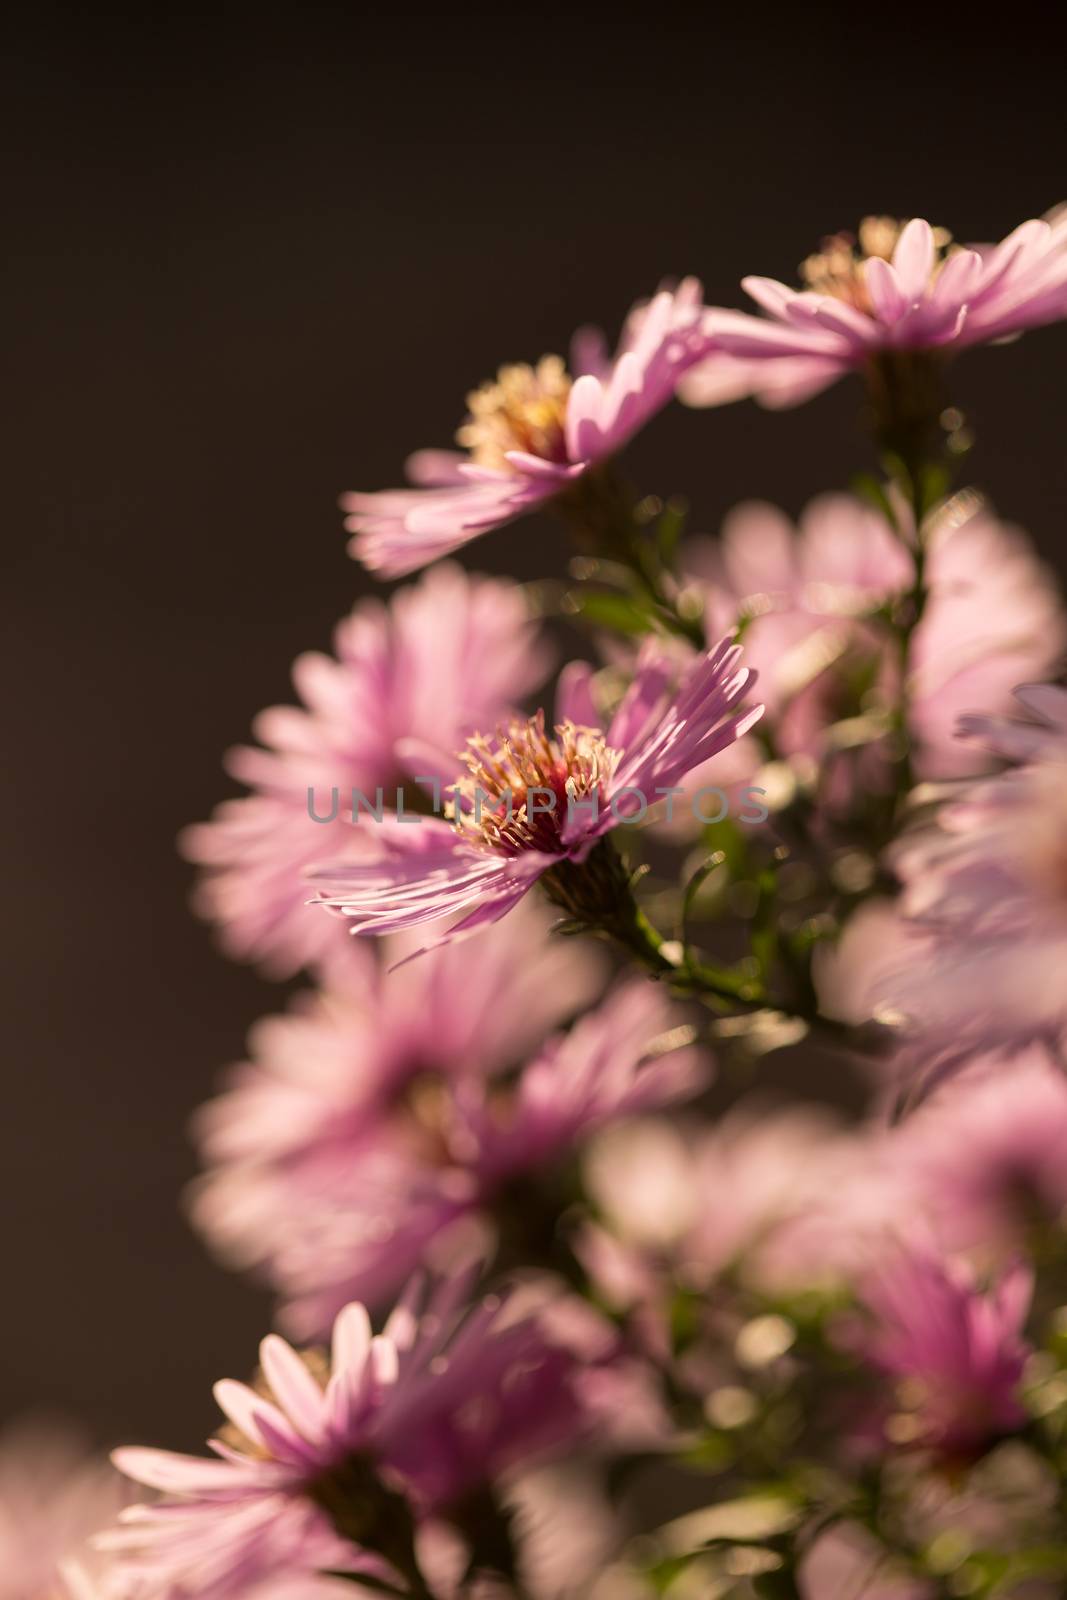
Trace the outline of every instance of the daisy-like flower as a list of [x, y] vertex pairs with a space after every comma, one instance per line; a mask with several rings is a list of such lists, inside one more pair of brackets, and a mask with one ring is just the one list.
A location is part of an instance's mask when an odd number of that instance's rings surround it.
[[407, 1293], [377, 1337], [362, 1306], [349, 1304], [335, 1320], [330, 1351], [298, 1352], [276, 1335], [262, 1342], [260, 1379], [254, 1388], [225, 1379], [214, 1391], [229, 1424], [210, 1442], [216, 1460], [132, 1447], [116, 1451], [115, 1462], [129, 1477], [159, 1493], [159, 1500], [125, 1511], [121, 1527], [105, 1541], [119, 1559], [120, 1593], [129, 1600], [235, 1600], [264, 1580], [294, 1581], [323, 1572], [377, 1575], [427, 1596], [416, 1553], [416, 1524], [428, 1516], [447, 1517], [473, 1490], [520, 1463], [572, 1442], [588, 1422], [575, 1393], [576, 1356], [550, 1336], [541, 1316], [519, 1315], [494, 1296], [466, 1316], [461, 1311], [465, 1277], [443, 1284], [425, 1305], [418, 1287]]
[[[673, 690], [665, 658], [646, 654], [607, 731], [577, 724], [564, 715], [550, 734], [541, 711], [527, 722], [512, 720], [491, 736], [474, 735], [460, 758], [469, 774], [454, 787], [456, 826], [437, 819], [418, 827], [377, 830], [386, 848], [378, 862], [322, 867], [312, 876], [325, 886], [319, 902], [343, 914], [356, 934], [376, 935], [413, 927], [463, 913], [442, 937], [448, 939], [499, 919], [516, 906], [538, 879], [545, 879], [552, 898], [576, 916], [596, 923], [629, 887], [614, 858], [591, 853], [613, 828], [639, 817], [685, 775], [739, 738], [756, 723], [763, 709], [735, 710], [755, 676], [740, 665], [741, 649], [726, 639], [691, 665]], [[563, 714], [571, 705], [564, 680]]]
[[990, 1289], [982, 1291], [965, 1262], [943, 1257], [924, 1245], [900, 1245], [882, 1260], [861, 1288], [861, 1299], [873, 1321], [864, 1346], [865, 1359], [896, 1381], [899, 1407], [884, 1423], [889, 1441], [903, 1446], [932, 1448], [945, 1457], [970, 1457], [1021, 1426], [1027, 1418], [1017, 1394], [1030, 1348], [1022, 1337], [1033, 1289], [1032, 1273], [1021, 1265], [1010, 1268]]
[[469, 415], [456, 436], [465, 453], [432, 450], [417, 452], [406, 464], [413, 487], [377, 493], [349, 493], [341, 500], [353, 538], [351, 552], [369, 568], [390, 578], [408, 573], [568, 491], [585, 475], [614, 454], [672, 398], [680, 375], [708, 348], [702, 325], [701, 286], [690, 278], [673, 290], [664, 290], [631, 313], [614, 359], [610, 359], [600, 334], [584, 329], [573, 339], [571, 372], [558, 356], [545, 356], [536, 366], [516, 365], [501, 367], [496, 379], [468, 396]]
[[0, 1600], [96, 1600], [105, 1562], [91, 1549], [90, 1540], [114, 1520], [124, 1500], [122, 1482], [105, 1463], [88, 1456], [74, 1436], [54, 1427], [24, 1423], [7, 1428], [0, 1437]]
[[916, 1186], [940, 1238], [951, 1247], [1004, 1257], [1041, 1247], [1042, 1238], [1067, 1227], [1067, 1080], [1061, 1067], [1038, 1045], [1004, 1060], [975, 1061], [900, 1125], [897, 1135]]
[[[749, 502], [730, 512], [719, 539], [691, 540], [687, 553], [689, 572], [706, 593], [706, 623], [713, 634], [743, 620], [745, 657], [757, 672], [777, 753], [794, 762], [800, 774], [822, 775], [824, 790], [840, 789], [844, 761], [860, 762], [859, 774], [868, 788], [884, 780], [885, 755], [876, 745], [900, 692], [899, 646], [877, 613], [908, 593], [914, 580], [914, 557], [878, 512], [854, 496], [825, 495], [809, 504], [796, 527], [774, 506]], [[989, 754], [954, 737], [960, 712], [976, 704], [1003, 712], [1020, 678], [1042, 676], [1057, 664], [1067, 639], [1067, 620], [1055, 586], [1022, 530], [1000, 522], [976, 495], [964, 493], [947, 502], [925, 528], [927, 604], [911, 640], [905, 670], [914, 769], [925, 780], [956, 777], [991, 765]]]
[[1062, 981], [1067, 949], [1067, 690], [1037, 685], [1017, 690], [1018, 699], [1035, 720], [1025, 724], [975, 716], [965, 720], [963, 731], [998, 753], [1022, 757], [1022, 764], [969, 787], [961, 797], [941, 807], [934, 825], [901, 842], [893, 861], [903, 884], [902, 906], [915, 938], [913, 959], [883, 980], [884, 1000], [899, 1009], [931, 1047], [946, 1046], [957, 1059], [1043, 1039], [1057, 1055], [1067, 1027], [1067, 1002]]
[[219, 806], [212, 821], [185, 830], [183, 851], [204, 869], [197, 902], [204, 915], [219, 925], [228, 953], [257, 962], [278, 977], [307, 966], [351, 980], [355, 954], [336, 928], [309, 908], [302, 874], [309, 865], [341, 852], [355, 856], [370, 849], [371, 827], [351, 828], [352, 790], [358, 790], [373, 808], [380, 788], [385, 806], [393, 806], [398, 785], [413, 805], [420, 778], [452, 777], [450, 754], [473, 728], [502, 716], [542, 679], [548, 667], [548, 653], [517, 584], [472, 576], [446, 564], [383, 603], [363, 600], [336, 629], [334, 656], [311, 652], [299, 657], [292, 672], [301, 707], [275, 707], [260, 714], [253, 727], [261, 746], [235, 749], [228, 759], [229, 770], [253, 792]]
[[768, 406], [791, 406], [821, 391], [848, 371], [865, 367], [882, 356], [918, 352], [952, 353], [978, 344], [1000, 341], [1067, 316], [1067, 212], [1061, 209], [1045, 220], [1027, 220], [994, 247], [955, 248], [948, 232], [916, 217], [905, 225], [885, 216], [863, 220], [856, 238], [844, 233], [830, 238], [801, 265], [802, 290], [763, 277], [747, 277], [741, 285], [766, 315], [715, 309], [704, 320], [716, 352], [684, 378], [680, 394], [692, 405], [711, 405], [752, 393]]
[[[286, 1053], [284, 1082], [254, 1067], [209, 1115], [205, 1143], [214, 1167], [195, 1195], [196, 1221], [232, 1262], [255, 1267], [284, 1295], [284, 1324], [301, 1337], [318, 1336], [349, 1297], [376, 1303], [388, 1298], [420, 1263], [441, 1264], [495, 1238], [510, 1254], [532, 1264], [553, 1246], [553, 1181], [557, 1170], [598, 1127], [695, 1093], [708, 1078], [706, 1058], [689, 1048], [690, 1033], [658, 988], [638, 979], [618, 989], [565, 1034], [550, 1038], [510, 1085], [457, 1060], [412, 1057], [392, 1096], [374, 1107], [321, 1074], [315, 1056], [341, 1059], [346, 1046], [326, 1039], [327, 1018], [320, 1019], [318, 1047]], [[456, 976], [458, 950], [428, 956], [427, 962]], [[554, 953], [537, 968], [544, 979], [557, 966]], [[505, 1003], [509, 987], [499, 984], [496, 999]]]
[[934, 1583], [913, 1576], [863, 1528], [853, 1524], [836, 1523], [827, 1531], [817, 1536], [800, 1564], [798, 1587], [802, 1600], [935, 1600]]

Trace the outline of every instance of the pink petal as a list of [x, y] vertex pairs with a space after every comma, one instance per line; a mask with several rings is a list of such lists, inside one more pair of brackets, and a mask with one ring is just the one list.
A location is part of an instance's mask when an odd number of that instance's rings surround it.
[[915, 217], [905, 227], [894, 249], [892, 261], [901, 292], [909, 302], [914, 303], [922, 299], [928, 289], [936, 255], [933, 233], [928, 222]]

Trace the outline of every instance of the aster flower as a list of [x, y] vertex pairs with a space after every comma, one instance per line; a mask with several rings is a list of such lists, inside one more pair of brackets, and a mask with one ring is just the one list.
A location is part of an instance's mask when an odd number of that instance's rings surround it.
[[[705, 1058], [688, 1048], [690, 1035], [660, 990], [636, 979], [622, 986], [565, 1034], [549, 1039], [509, 1086], [457, 1060], [433, 1071], [432, 1058], [412, 1059], [406, 1088], [371, 1115], [364, 1100], [338, 1101], [335, 1083], [320, 1078], [311, 1052], [289, 1056], [281, 1090], [259, 1070], [252, 1083], [247, 1078], [206, 1122], [206, 1146], [216, 1166], [196, 1192], [195, 1219], [228, 1259], [261, 1271], [285, 1296], [284, 1321], [300, 1336], [317, 1336], [349, 1297], [380, 1303], [421, 1263], [443, 1264], [493, 1236], [495, 1226], [519, 1231], [503, 1242], [524, 1259], [552, 1247], [549, 1190], [536, 1190], [586, 1138], [609, 1122], [693, 1094], [708, 1078]], [[242, 1129], [240, 1114], [249, 1087], [254, 1095], [249, 1126]], [[532, 1185], [521, 1202], [512, 1199], [516, 1186]], [[552, 956], [539, 965], [544, 977], [556, 966]], [[447, 970], [454, 972], [457, 952], [450, 951]], [[300, 1096], [294, 1106], [293, 1083], [300, 1080]]]
[[[580, 1257], [607, 1303], [635, 1312], [649, 1347], [666, 1357], [671, 1345], [665, 1331], [673, 1284], [703, 1291], [730, 1273], [747, 1287], [772, 1292], [827, 1280], [831, 1261], [838, 1281], [845, 1246], [831, 1231], [828, 1211], [833, 1208], [838, 1235], [847, 1227], [857, 1235], [873, 1212], [882, 1225], [884, 1191], [873, 1197], [876, 1145], [849, 1135], [827, 1114], [811, 1108], [781, 1108], [759, 1101], [742, 1101], [710, 1128], [681, 1126], [646, 1119], [607, 1128], [592, 1142], [583, 1164], [585, 1183], [600, 1220], [585, 1227], [578, 1242]], [[858, 1173], [866, 1169], [872, 1193], [861, 1197]]]
[[944, 356], [978, 344], [1000, 341], [1067, 316], [1067, 213], [1060, 209], [1045, 220], [1027, 220], [994, 247], [955, 248], [948, 232], [916, 217], [905, 225], [886, 217], [869, 217], [862, 222], [856, 239], [846, 233], [829, 238], [800, 268], [804, 288], [798, 291], [768, 278], [748, 277], [741, 284], [765, 316], [715, 309], [706, 313], [705, 326], [716, 352], [686, 377], [680, 393], [692, 405], [710, 405], [751, 393], [770, 406], [791, 406], [819, 392], [848, 371], [865, 367], [882, 357], [934, 351]]
[[[851, 495], [824, 495], [808, 505], [796, 528], [773, 506], [749, 502], [730, 512], [718, 540], [692, 540], [686, 549], [687, 568], [706, 594], [706, 624], [713, 634], [743, 619], [745, 656], [757, 672], [776, 751], [812, 779], [821, 772], [828, 799], [849, 799], [842, 759], [851, 751], [865, 788], [885, 783], [885, 754], [876, 745], [900, 692], [899, 647], [877, 613], [908, 593], [914, 580], [914, 556], [873, 508]], [[1055, 586], [1022, 530], [999, 522], [977, 495], [960, 494], [944, 505], [925, 527], [927, 604], [910, 642], [905, 671], [914, 771], [925, 780], [956, 777], [991, 765], [985, 752], [954, 737], [959, 714], [975, 704], [1006, 711], [1019, 678], [1051, 671], [1067, 642], [1067, 620]], [[869, 725], [862, 757], [855, 755], [865, 722]], [[760, 753], [750, 750], [750, 775], [755, 775]]]
[[951, 1247], [1007, 1257], [1040, 1246], [1040, 1237], [1067, 1225], [1067, 1080], [1060, 1065], [1039, 1045], [1005, 1059], [989, 1058], [973, 1061], [900, 1126], [897, 1137], [917, 1189], [941, 1240]]
[[261, 1345], [261, 1379], [255, 1388], [225, 1379], [214, 1391], [229, 1424], [211, 1442], [215, 1460], [132, 1447], [115, 1452], [120, 1469], [161, 1496], [151, 1504], [130, 1508], [106, 1543], [117, 1553], [124, 1597], [149, 1600], [235, 1600], [264, 1579], [295, 1582], [318, 1573], [364, 1573], [402, 1582], [416, 1595], [428, 1595], [415, 1553], [415, 1524], [427, 1516], [447, 1517], [475, 1487], [578, 1436], [585, 1422], [573, 1390], [574, 1358], [549, 1338], [538, 1317], [517, 1315], [496, 1296], [485, 1300], [467, 1317], [462, 1310], [465, 1277], [443, 1284], [427, 1302], [417, 1285], [403, 1298], [378, 1337], [360, 1305], [345, 1306], [334, 1323], [330, 1353], [298, 1352], [274, 1334]]
[[861, 1299], [873, 1322], [864, 1344], [865, 1359], [897, 1382], [900, 1410], [885, 1424], [889, 1439], [902, 1445], [930, 1447], [946, 1457], [968, 1457], [1020, 1427], [1027, 1419], [1017, 1394], [1030, 1348], [1022, 1335], [1034, 1286], [1031, 1272], [1022, 1266], [1012, 1266], [985, 1292], [978, 1285], [970, 1268], [961, 1260], [945, 1257], [918, 1243], [896, 1246], [861, 1285]]
[[354, 934], [383, 934], [459, 915], [443, 938], [448, 939], [505, 916], [542, 877], [552, 896], [575, 915], [595, 918], [626, 885], [608, 859], [590, 860], [594, 847], [621, 823], [632, 819], [691, 771], [743, 735], [760, 718], [762, 706], [741, 713], [734, 710], [754, 680], [754, 673], [740, 666], [741, 650], [726, 640], [691, 665], [673, 691], [663, 657], [647, 654], [606, 732], [563, 720], [549, 735], [542, 711], [525, 723], [513, 719], [490, 737], [472, 736], [462, 757], [470, 775], [454, 787], [456, 826], [437, 819], [417, 828], [379, 830], [385, 849], [379, 862], [322, 867], [312, 876], [326, 886], [319, 902], [348, 918]]
[[548, 655], [519, 587], [505, 580], [471, 577], [446, 564], [383, 603], [361, 601], [335, 631], [335, 657], [313, 652], [299, 657], [292, 672], [301, 707], [275, 707], [260, 714], [253, 727], [261, 746], [239, 748], [228, 757], [229, 771], [253, 792], [219, 807], [212, 821], [185, 830], [184, 853], [204, 868], [197, 904], [205, 916], [218, 924], [229, 953], [260, 963], [278, 977], [308, 966], [350, 981], [360, 958], [327, 920], [309, 910], [302, 874], [307, 867], [338, 852], [355, 857], [369, 850], [371, 829], [349, 826], [354, 788], [374, 807], [379, 788], [390, 805], [397, 785], [407, 786], [409, 805], [419, 786], [412, 780], [453, 776], [447, 757], [473, 728], [504, 715], [545, 675]]
[[815, 1539], [800, 1566], [798, 1587], [802, 1600], [936, 1600], [934, 1584], [909, 1574], [865, 1529], [855, 1525], [838, 1523]]
[[1035, 721], [1014, 725], [996, 719], [968, 718], [964, 731], [996, 751], [1014, 750], [1028, 759], [998, 776], [971, 785], [960, 798], [941, 807], [934, 824], [901, 841], [893, 862], [903, 884], [902, 906], [915, 936], [915, 959], [884, 979], [884, 1000], [900, 1008], [932, 1050], [944, 1045], [956, 1059], [1041, 1039], [1057, 1052], [1067, 1023], [1062, 976], [1067, 958], [1067, 893], [1064, 888], [1064, 836], [1067, 789], [1067, 691], [1039, 686], [1016, 691]]
[[0, 1438], [0, 1600], [93, 1600], [103, 1579], [103, 1561], [91, 1548], [90, 1539], [114, 1519], [123, 1503], [122, 1481], [103, 1463], [90, 1456], [72, 1434], [52, 1426], [24, 1423], [8, 1427]]
[[496, 379], [468, 396], [469, 415], [456, 437], [467, 453], [422, 450], [410, 458], [406, 469], [414, 487], [378, 493], [350, 493], [343, 497], [354, 555], [369, 568], [389, 578], [406, 574], [572, 489], [578, 480], [616, 453], [673, 395], [679, 377], [708, 347], [701, 329], [701, 287], [689, 278], [673, 290], [664, 290], [632, 312], [614, 359], [609, 358], [601, 336], [583, 329], [572, 342], [572, 375], [558, 356], [545, 356], [536, 366], [514, 365], [501, 368]]
[[299, 997], [288, 1013], [258, 1022], [250, 1037], [250, 1060], [228, 1073], [223, 1093], [200, 1110], [196, 1120], [198, 1142], [208, 1164], [313, 1158], [320, 1148], [343, 1144], [349, 1154], [368, 1138], [379, 1135], [384, 1121], [405, 1103], [409, 1092], [442, 1079], [489, 1079], [526, 1058], [558, 1026], [594, 1000], [603, 966], [590, 948], [565, 948], [546, 939], [551, 917], [530, 902], [496, 936], [479, 941], [476, 962], [453, 946], [441, 946], [420, 962], [403, 962], [411, 937], [385, 940], [383, 961], [370, 964], [364, 984]]

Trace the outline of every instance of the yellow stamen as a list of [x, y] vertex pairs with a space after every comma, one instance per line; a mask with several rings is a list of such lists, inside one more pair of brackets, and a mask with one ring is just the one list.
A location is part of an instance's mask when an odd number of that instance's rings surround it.
[[599, 731], [564, 722], [547, 735], [542, 711], [527, 721], [513, 719], [499, 728], [491, 739], [479, 733], [470, 738], [460, 757], [470, 774], [456, 784], [452, 813], [458, 827], [492, 850], [512, 854], [528, 849], [556, 850], [571, 806], [601, 804], [603, 785], [612, 777], [620, 754], [608, 746]]
[[523, 363], [500, 367], [496, 379], [467, 395], [469, 417], [456, 433], [457, 442], [469, 451], [476, 464], [497, 469], [510, 470], [506, 452], [522, 451], [560, 464], [566, 460], [564, 426], [571, 379], [560, 356], [543, 356], [535, 368]]
[[[871, 309], [865, 278], [866, 262], [874, 258], [889, 261], [906, 224], [889, 216], [868, 216], [860, 224], [857, 237], [845, 232], [824, 238], [820, 250], [802, 261], [799, 273], [806, 289], [842, 300], [865, 312]], [[938, 254], [933, 275], [939, 270], [952, 241], [952, 235], [947, 229], [937, 227], [932, 230]]]

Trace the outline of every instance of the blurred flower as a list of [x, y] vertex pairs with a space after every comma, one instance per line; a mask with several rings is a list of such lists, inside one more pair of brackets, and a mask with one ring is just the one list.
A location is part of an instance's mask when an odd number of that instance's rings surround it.
[[801, 1564], [798, 1587], [803, 1600], [932, 1600], [936, 1592], [932, 1583], [908, 1574], [870, 1534], [856, 1525], [838, 1523], [817, 1537]]
[[874, 1322], [862, 1340], [865, 1358], [896, 1381], [898, 1409], [883, 1424], [890, 1442], [904, 1446], [931, 1447], [945, 1457], [969, 1456], [1025, 1423], [1026, 1414], [1017, 1396], [1029, 1347], [1022, 1335], [1034, 1286], [1031, 1272], [1022, 1266], [1013, 1266], [986, 1292], [980, 1289], [965, 1262], [941, 1256], [923, 1244], [892, 1245], [861, 1286], [861, 1299]]
[[113, 1521], [123, 1502], [122, 1483], [106, 1464], [88, 1455], [75, 1436], [53, 1426], [24, 1423], [7, 1428], [0, 1437], [0, 1600], [94, 1600], [103, 1562], [90, 1547], [91, 1538]]
[[1024, 222], [995, 247], [955, 248], [950, 234], [917, 218], [904, 225], [888, 217], [867, 217], [860, 226], [858, 240], [845, 233], [829, 238], [800, 268], [805, 287], [799, 292], [769, 278], [747, 277], [741, 285], [766, 315], [714, 309], [704, 319], [715, 352], [685, 377], [680, 393], [692, 405], [711, 405], [752, 393], [768, 406], [791, 406], [821, 391], [845, 373], [889, 352], [935, 351], [944, 353], [1008, 338], [1067, 316], [1067, 213], [1060, 209], [1047, 219]]
[[[373, 806], [377, 788], [392, 805], [396, 786], [406, 784], [410, 806], [418, 790], [413, 778], [453, 778], [449, 757], [473, 728], [506, 714], [545, 675], [549, 657], [519, 587], [509, 581], [474, 577], [446, 564], [383, 603], [362, 600], [335, 631], [335, 657], [313, 652], [297, 658], [292, 674], [302, 707], [275, 707], [260, 714], [253, 727], [262, 747], [241, 747], [230, 754], [228, 769], [254, 793], [222, 803], [211, 822], [188, 828], [181, 840], [186, 854], [205, 869], [197, 901], [204, 915], [220, 925], [227, 951], [284, 977], [305, 965], [350, 977], [362, 960], [337, 927], [309, 908], [304, 871], [316, 861], [367, 852], [371, 829], [350, 826], [353, 787]], [[336, 790], [337, 819], [316, 823], [308, 812], [311, 789], [316, 816], [328, 818]]]
[[[912, 587], [915, 566], [911, 552], [875, 509], [848, 495], [825, 495], [809, 504], [796, 530], [780, 510], [759, 502], [739, 506], [727, 517], [719, 540], [693, 540], [688, 547], [688, 568], [706, 593], [706, 625], [713, 636], [741, 622], [746, 661], [757, 671], [775, 756], [794, 762], [801, 776], [819, 774], [824, 800], [847, 804], [852, 788], [847, 763], [864, 789], [884, 787], [889, 710], [900, 695], [899, 647], [883, 611]], [[960, 711], [976, 704], [1005, 711], [1019, 678], [1051, 671], [1067, 642], [1067, 620], [1054, 585], [1022, 531], [999, 522], [975, 495], [958, 495], [943, 507], [924, 531], [928, 600], [909, 647], [906, 671], [914, 771], [926, 780], [953, 777], [991, 765], [985, 752], [954, 737]], [[757, 738], [747, 743], [752, 777], [760, 763]], [[692, 787], [704, 780], [699, 771], [687, 780]]]
[[951, 1247], [1012, 1255], [1037, 1247], [1040, 1235], [1067, 1223], [1067, 1080], [1061, 1067], [1041, 1047], [1033, 1047], [1009, 1060], [976, 1060], [900, 1126], [897, 1136], [937, 1233]]
[[1062, 981], [1067, 951], [1067, 691], [1038, 687], [1018, 690], [1019, 699], [1036, 721], [1014, 726], [981, 718], [969, 720], [968, 732], [989, 737], [992, 750], [1016, 749], [1026, 757], [1024, 764], [969, 788], [961, 798], [942, 806], [933, 825], [903, 839], [892, 860], [903, 883], [902, 906], [917, 936], [916, 957], [885, 980], [886, 997], [906, 1014], [920, 1037], [950, 1049], [957, 1058], [1043, 1038], [1055, 1050], [1067, 1023], [1067, 1000]]
[[556, 1028], [593, 1000], [604, 970], [595, 950], [548, 940], [549, 915], [530, 902], [493, 937], [479, 940], [476, 960], [454, 946], [442, 946], [420, 962], [402, 962], [412, 940], [399, 937], [386, 942], [383, 961], [370, 964], [363, 984], [300, 997], [288, 1013], [258, 1022], [250, 1038], [251, 1060], [230, 1072], [221, 1095], [200, 1110], [195, 1126], [205, 1162], [216, 1166], [242, 1162], [307, 1162], [338, 1145], [350, 1156], [367, 1139], [381, 1135], [383, 1122], [411, 1110], [411, 1093], [428, 1090], [436, 1079], [490, 1078], [525, 1059]]
[[293, 1580], [319, 1572], [375, 1574], [408, 1581], [416, 1570], [415, 1521], [457, 1507], [470, 1492], [513, 1466], [574, 1441], [585, 1421], [573, 1387], [575, 1357], [550, 1339], [537, 1315], [517, 1315], [497, 1297], [487, 1298], [469, 1314], [463, 1312], [464, 1276], [442, 1284], [424, 1306], [419, 1288], [408, 1291], [377, 1338], [361, 1305], [348, 1305], [335, 1320], [330, 1354], [299, 1353], [273, 1334], [261, 1346], [261, 1382], [254, 1388], [225, 1379], [214, 1392], [230, 1423], [211, 1443], [215, 1461], [132, 1447], [116, 1452], [116, 1464], [133, 1479], [161, 1493], [161, 1500], [123, 1513], [123, 1527], [109, 1536], [129, 1600], [175, 1600], [187, 1594], [210, 1600], [241, 1596], [263, 1579]]
[[435, 819], [417, 828], [377, 829], [384, 849], [377, 862], [328, 865], [311, 875], [326, 886], [320, 902], [344, 914], [356, 934], [384, 934], [465, 912], [441, 938], [448, 939], [505, 916], [543, 876], [554, 901], [586, 921], [615, 909], [612, 899], [629, 892], [626, 880], [603, 859], [596, 865], [589, 859], [595, 845], [614, 828], [641, 815], [668, 788], [744, 734], [760, 718], [762, 707], [735, 712], [755, 676], [740, 664], [741, 651], [727, 640], [694, 661], [674, 688], [667, 659], [656, 647], [642, 656], [634, 680], [604, 734], [564, 719], [549, 736], [542, 711], [525, 723], [513, 719], [490, 737], [472, 736], [462, 759], [470, 774], [456, 789], [456, 826]]
[[582, 329], [572, 344], [573, 378], [559, 357], [544, 356], [536, 367], [516, 365], [501, 367], [496, 379], [468, 396], [469, 415], [456, 437], [467, 453], [432, 450], [417, 452], [406, 464], [412, 488], [375, 493], [350, 493], [343, 497], [347, 528], [354, 533], [351, 552], [369, 568], [389, 577], [407, 574], [570, 489], [576, 481], [613, 455], [673, 397], [678, 378], [708, 347], [701, 329], [701, 286], [688, 278], [675, 290], [664, 290], [631, 313], [614, 360], [609, 357], [600, 334]]
[[[822, 1014], [858, 1024], [879, 1016], [885, 997], [888, 979], [904, 965], [921, 943], [920, 937], [902, 914], [898, 901], [882, 896], [872, 896], [856, 907], [843, 926], [836, 942], [823, 941], [814, 952], [812, 970]], [[888, 1083], [895, 1063], [889, 1062]]]
[[835, 1281], [866, 1247], [867, 1229], [884, 1229], [887, 1203], [887, 1158], [880, 1135], [846, 1131], [829, 1113], [812, 1107], [779, 1108], [754, 1100], [740, 1102], [712, 1128], [679, 1130], [651, 1120], [607, 1131], [593, 1144], [585, 1164], [586, 1182], [603, 1224], [582, 1238], [582, 1258], [608, 1300], [619, 1307], [649, 1300], [661, 1289], [664, 1268], [689, 1288], [702, 1291], [723, 1274], [734, 1271], [746, 1285], [772, 1291]]
[[[507, 1053], [466, 1060], [427, 1053], [407, 1058], [403, 1076], [385, 1079], [392, 1097], [345, 1097], [348, 1040], [330, 1040], [328, 1015], [318, 1017], [319, 1044], [310, 1052], [283, 1034], [285, 1081], [275, 1085], [273, 1070], [247, 1069], [232, 1094], [209, 1111], [204, 1124], [207, 1156], [218, 1164], [195, 1196], [196, 1221], [231, 1260], [260, 1267], [286, 1298], [285, 1322], [302, 1336], [318, 1334], [345, 1301], [356, 1294], [373, 1303], [389, 1295], [420, 1262], [441, 1263], [486, 1233], [487, 1215], [521, 1232], [524, 1246], [548, 1248], [555, 1202], [509, 1195], [516, 1182], [545, 1175], [593, 1131], [612, 1120], [689, 1095], [704, 1081], [707, 1067], [660, 991], [639, 979], [621, 986], [568, 1032], [549, 1040], [509, 1086], [488, 1076]], [[542, 1032], [580, 978], [574, 970], [551, 1004], [541, 1003]], [[534, 967], [546, 985], [562, 960], [551, 946]], [[445, 971], [455, 976], [456, 952], [450, 952]], [[407, 983], [398, 989], [396, 1003], [414, 991]], [[388, 1037], [381, 1040], [382, 1061], [389, 1062]], [[507, 988], [498, 980], [496, 998], [506, 1000]]]

